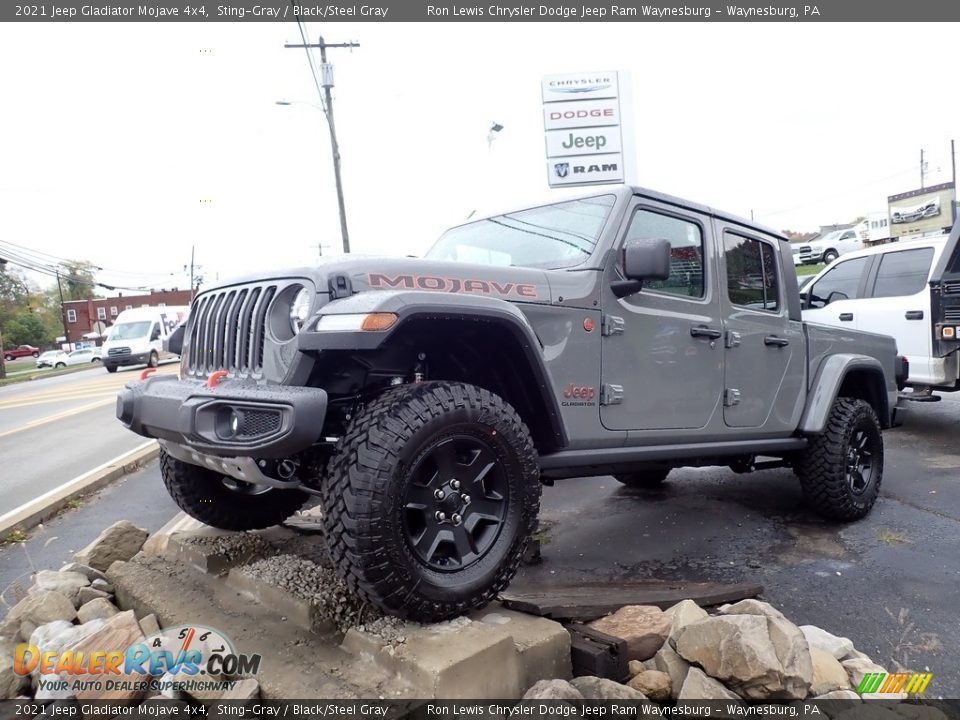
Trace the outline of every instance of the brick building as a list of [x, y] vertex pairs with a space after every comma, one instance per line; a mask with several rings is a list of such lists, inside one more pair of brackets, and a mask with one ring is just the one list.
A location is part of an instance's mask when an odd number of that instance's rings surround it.
[[65, 325], [69, 334], [67, 341], [73, 343], [82, 340], [85, 334], [96, 332], [96, 322], [103, 322], [107, 327], [111, 326], [121, 312], [128, 309], [152, 306], [157, 307], [168, 306], [191, 305], [191, 290], [180, 290], [175, 288], [171, 290], [152, 291], [146, 295], [120, 295], [116, 297], [69, 301], [63, 303]]

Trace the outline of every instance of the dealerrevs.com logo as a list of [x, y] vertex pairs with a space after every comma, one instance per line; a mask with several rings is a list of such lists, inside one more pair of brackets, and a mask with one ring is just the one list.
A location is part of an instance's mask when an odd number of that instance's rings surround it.
[[[40, 686], [52, 691], [161, 691], [169, 689], [187, 692], [201, 690], [229, 690], [237, 680], [223, 678], [256, 675], [260, 670], [261, 655], [236, 653], [231, 641], [215, 629], [200, 625], [185, 625], [165, 629], [125, 648], [96, 648], [89, 650], [44, 651], [35, 645], [27, 643], [17, 645], [14, 652], [14, 672], [19, 675], [37, 674]], [[177, 676], [176, 680], [159, 681], [166, 674]]]

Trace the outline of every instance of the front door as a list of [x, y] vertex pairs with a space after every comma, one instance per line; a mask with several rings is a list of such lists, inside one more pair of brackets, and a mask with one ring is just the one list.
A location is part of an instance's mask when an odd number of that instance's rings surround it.
[[603, 292], [603, 316], [601, 422], [609, 430], [691, 429], [705, 427], [717, 411], [723, 383], [723, 324], [718, 310], [715, 266], [709, 217], [639, 197], [625, 219], [618, 247], [606, 276], [608, 280], [622, 279], [620, 250], [623, 243], [643, 239], [667, 239], [671, 244], [671, 272], [668, 280], [645, 282], [642, 291], [618, 299], [607, 286]]
[[841, 259], [835, 263], [815, 281], [805, 293], [807, 300], [802, 318], [807, 321], [839, 327], [858, 328], [858, 314], [870, 303], [864, 299], [867, 274], [873, 259], [869, 256], [850, 259]]
[[723, 262], [726, 285], [721, 301], [727, 320], [724, 342], [726, 355], [725, 374], [724, 421], [727, 426], [758, 428], [771, 432], [791, 431], [796, 427], [798, 399], [804, 397], [805, 369], [806, 360], [802, 324], [799, 319], [790, 319], [781, 270], [779, 241], [743, 231], [737, 227], [718, 224], [717, 230], [722, 238], [724, 251]]

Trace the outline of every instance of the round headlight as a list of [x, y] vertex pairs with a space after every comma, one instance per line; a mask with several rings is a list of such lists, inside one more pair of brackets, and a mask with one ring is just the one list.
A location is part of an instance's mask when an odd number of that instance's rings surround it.
[[302, 328], [309, 316], [310, 309], [312, 298], [311, 292], [306, 288], [301, 288], [294, 297], [290, 307], [289, 317], [292, 330], [295, 336]]

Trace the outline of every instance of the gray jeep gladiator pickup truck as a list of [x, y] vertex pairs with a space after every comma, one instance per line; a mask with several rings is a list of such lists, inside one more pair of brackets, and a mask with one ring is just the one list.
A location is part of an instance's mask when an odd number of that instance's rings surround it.
[[320, 496], [327, 544], [338, 572], [362, 596], [388, 613], [421, 620], [446, 619], [490, 600], [510, 582], [537, 521], [541, 488], [555, 479], [610, 474], [630, 488], [657, 485], [676, 467], [726, 465], [738, 472], [785, 466], [795, 470], [809, 504], [828, 518], [851, 520], [866, 516], [878, 496], [883, 470], [882, 429], [891, 425], [903, 364], [890, 337], [803, 323], [790, 243], [772, 231], [710, 208], [639, 188], [619, 187], [588, 196], [480, 219], [448, 230], [423, 258], [338, 257], [310, 267], [233, 282], [197, 295], [185, 329], [173, 336], [170, 349], [181, 354], [180, 377], [156, 376], [129, 383], [118, 397], [117, 415], [129, 429], [161, 441], [161, 471], [166, 488], [184, 512], [215, 528], [246, 530], [273, 526], [296, 512], [310, 495]]

